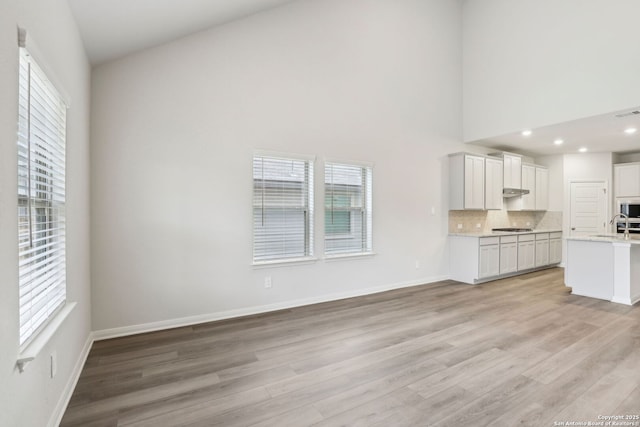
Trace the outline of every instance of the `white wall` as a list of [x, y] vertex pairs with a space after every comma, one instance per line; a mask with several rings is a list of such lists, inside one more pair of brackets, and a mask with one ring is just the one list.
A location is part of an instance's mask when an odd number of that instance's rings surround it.
[[[372, 0], [310, 0], [295, 3], [96, 67], [92, 77], [92, 242], [93, 328], [117, 333], [170, 324], [176, 319], [204, 319], [262, 308], [365, 292], [369, 289], [438, 279], [447, 276], [447, 153], [461, 150], [461, 45], [460, 8], [457, 1], [397, 0], [389, 3]], [[254, 149], [316, 155], [316, 182], [321, 183], [323, 158], [374, 162], [374, 257], [267, 268], [252, 268], [252, 191], [251, 162]], [[322, 209], [316, 214], [316, 255], [322, 257]], [[273, 288], [267, 291], [263, 285], [265, 276], [272, 276]], [[322, 192], [316, 192], [316, 206], [323, 206]]]
[[463, 4], [463, 47], [464, 141], [471, 141], [505, 134], [527, 128], [533, 128], [638, 106], [640, 98], [640, 86], [637, 82], [640, 71], [640, 55], [635, 54], [640, 3], [635, 0], [465, 0]]
[[[41, 427], [56, 421], [56, 412], [64, 409], [66, 393], [74, 377], [73, 370], [80, 359], [91, 329], [90, 319], [89, 228], [89, 147], [88, 138], [90, 69], [71, 14], [65, 0], [3, 0], [0, 4], [0, 91], [2, 98], [0, 105], [0, 220], [0, 376], [0, 426]], [[60, 84], [71, 100], [67, 129], [67, 289], [68, 299], [79, 303], [37, 359], [29, 365], [23, 374], [19, 374], [15, 365], [19, 349], [17, 229], [17, 152], [16, 148], [18, 61], [17, 26], [27, 29], [29, 40], [35, 43], [53, 77]], [[49, 354], [54, 351], [58, 354], [58, 372], [54, 379], [49, 379]]]

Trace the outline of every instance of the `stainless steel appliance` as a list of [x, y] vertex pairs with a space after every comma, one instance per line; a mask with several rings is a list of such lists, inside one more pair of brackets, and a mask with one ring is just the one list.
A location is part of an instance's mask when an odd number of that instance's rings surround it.
[[[640, 233], [640, 198], [619, 198], [617, 201], [617, 213], [622, 214], [628, 217], [628, 221], [629, 233]], [[616, 223], [616, 233], [624, 233], [626, 223], [622, 221]]]
[[530, 228], [521, 228], [510, 227], [506, 228], [492, 228], [492, 232], [507, 232], [511, 233], [516, 232], [530, 232], [534, 231]]

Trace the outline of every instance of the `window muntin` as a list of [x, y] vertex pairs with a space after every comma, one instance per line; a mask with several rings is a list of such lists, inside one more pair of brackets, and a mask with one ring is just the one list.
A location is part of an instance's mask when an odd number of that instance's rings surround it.
[[328, 162], [325, 165], [325, 254], [329, 255], [340, 254], [351, 254], [368, 253], [372, 251], [372, 167]]
[[26, 49], [20, 47], [18, 141], [18, 203], [19, 263], [20, 345], [25, 346], [48, 322], [66, 301], [65, 201], [65, 167], [66, 107], [61, 97]]
[[313, 164], [310, 160], [261, 156], [253, 156], [253, 233], [254, 237], [253, 260], [258, 263], [262, 262], [310, 257], [313, 253]]

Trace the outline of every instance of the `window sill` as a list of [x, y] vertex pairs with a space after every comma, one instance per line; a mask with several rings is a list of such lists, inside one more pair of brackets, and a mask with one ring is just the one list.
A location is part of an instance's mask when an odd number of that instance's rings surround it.
[[35, 359], [44, 348], [60, 327], [64, 321], [73, 310], [77, 304], [76, 302], [67, 302], [63, 308], [51, 319], [45, 328], [40, 331], [37, 335], [25, 348], [20, 351], [16, 364], [21, 374], [25, 370], [27, 365]]
[[358, 258], [362, 258], [374, 256], [377, 254], [374, 252], [360, 252], [358, 253], [333, 254], [332, 254], [324, 256], [324, 260], [328, 261], [345, 259]]
[[317, 262], [318, 259], [315, 257], [298, 257], [300, 258], [279, 259], [275, 260], [263, 261], [259, 261], [253, 262], [253, 267], [258, 268], [265, 267], [286, 266], [284, 265], [308, 264]]

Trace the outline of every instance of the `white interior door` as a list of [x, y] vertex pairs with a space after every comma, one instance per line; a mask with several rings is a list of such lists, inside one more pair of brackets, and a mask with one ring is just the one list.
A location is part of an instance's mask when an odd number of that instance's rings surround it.
[[572, 236], [598, 234], [605, 233], [607, 229], [607, 191], [605, 182], [600, 181], [598, 182], [570, 182], [570, 232]]

